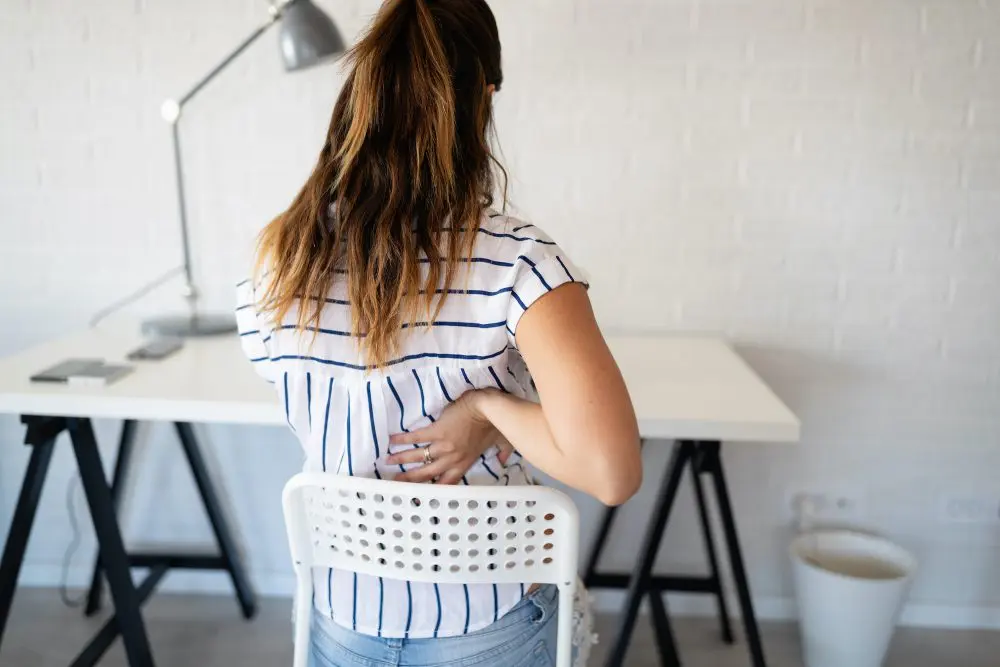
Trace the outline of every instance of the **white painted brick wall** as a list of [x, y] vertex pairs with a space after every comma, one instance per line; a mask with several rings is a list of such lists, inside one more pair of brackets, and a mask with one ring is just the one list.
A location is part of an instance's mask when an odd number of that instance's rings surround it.
[[[729, 336], [805, 422], [802, 446], [735, 448], [726, 455], [755, 593], [782, 598], [790, 592], [785, 556], [785, 495], [789, 489], [859, 489], [870, 521], [913, 548], [925, 562], [913, 599], [929, 606], [1000, 607], [1000, 546], [995, 527], [943, 525], [937, 512], [939, 494], [972, 488], [1000, 494], [1000, 51], [1000, 1], [982, 0], [494, 0], [504, 40], [506, 83], [497, 103], [501, 143], [513, 177], [513, 204], [556, 236], [593, 275], [593, 301], [607, 330], [717, 331]], [[168, 132], [157, 114], [161, 99], [183, 91], [266, 14], [265, 0], [90, 0], [10, 0], [0, 14], [0, 353], [82, 326], [94, 310], [178, 262]], [[245, 269], [254, 232], [290, 200], [316, 155], [341, 78], [334, 67], [284, 76], [270, 35], [192, 103], [184, 128], [198, 273], [209, 305], [229, 307], [233, 279]], [[207, 428], [247, 541], [255, 577], [265, 585], [287, 574], [277, 492], [300, 458], [290, 437], [278, 430]], [[191, 503], [190, 487], [165, 429], [157, 429], [125, 519], [133, 536], [197, 540], [208, 533]], [[32, 580], [51, 583], [68, 536], [62, 497], [70, 461], [62, 450], [31, 551]], [[2, 418], [0, 530], [8, 519], [25, 458], [15, 419]], [[700, 543], [685, 495], [660, 561], [682, 569], [701, 568]], [[321, 1], [348, 34], [354, 34], [378, 4], [373, 0]], [[627, 510], [615, 542], [637, 539], [651, 487]], [[177, 302], [166, 288], [133, 310], [147, 313]], [[649, 457], [651, 483], [664, 459], [662, 451]], [[611, 555], [619, 566], [629, 562], [628, 550]], [[101, 424], [101, 436], [110, 441], [113, 425]]]

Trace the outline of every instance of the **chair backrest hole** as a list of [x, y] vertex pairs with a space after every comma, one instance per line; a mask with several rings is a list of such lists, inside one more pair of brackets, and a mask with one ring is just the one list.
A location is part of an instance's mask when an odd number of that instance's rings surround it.
[[435, 510], [439, 508], [440, 506], [440, 501], [437, 499], [432, 499], [429, 504], [430, 508]]
[[535, 531], [528, 529], [524, 534], [525, 538], [530, 539], [534, 538], [535, 534]]
[[403, 554], [404, 550], [402, 546], [398, 545], [397, 544], [394, 548], [394, 552], [398, 554]]
[[404, 563], [401, 561], [396, 561], [394, 564], [397, 569], [403, 569], [404, 567]]
[[507, 561], [509, 562], [505, 563], [505, 568], [509, 570], [513, 569], [516, 567], [516, 563], [513, 561]]
[[400, 539], [403, 537], [403, 531], [398, 529], [394, 529], [392, 534], [395, 538]]
[[468, 537], [469, 542], [475, 543], [479, 538], [479, 535], [475, 533], [470, 533]]
[[512, 509], [517, 507], [517, 501], [510, 500], [512, 501], [507, 501], [506, 505], [508, 509], [509, 508]]
[[534, 564], [534, 560], [530, 559], [524, 561], [525, 568], [526, 567], [532, 567]]
[[453, 549], [449, 551], [449, 556], [452, 558], [456, 558], [460, 557], [461, 553], [458, 549]]
[[553, 544], [551, 543], [545, 543], [543, 547], [544, 550], [550, 550], [553, 548]]
[[475, 559], [479, 556], [479, 552], [478, 549], [469, 549], [468, 554], [469, 558]]
[[411, 539], [415, 540], [419, 540], [423, 538], [421, 533], [417, 531], [413, 531], [410, 535]]
[[418, 515], [414, 514], [415, 515], [411, 515], [411, 522], [416, 525], [420, 523], [422, 518]]
[[514, 554], [517, 550], [515, 546], [508, 546], [505, 550], [505, 552], [509, 555]]
[[528, 523], [533, 523], [536, 519], [535, 515], [530, 514], [526, 515], [525, 520]]
[[378, 504], [380, 504], [384, 502], [384, 496], [381, 494], [375, 494], [373, 497], [374, 502]]
[[497, 534], [495, 533], [490, 533], [487, 535], [487, 539], [491, 541], [495, 541], [497, 538]]
[[468, 568], [470, 572], [476, 572], [479, 570], [479, 566], [477, 564], [473, 563], [474, 564], [470, 564]]
[[459, 565], [454, 565], [454, 564], [449, 567], [449, 571], [453, 573], [458, 573], [461, 569]]
[[395, 506], [401, 506], [403, 501], [401, 497], [397, 496], [393, 496], [391, 499], [391, 504]]
[[542, 560], [543, 564], [551, 564], [553, 561], [554, 560], [550, 557], [547, 557]]
[[477, 501], [473, 500], [470, 500], [467, 504], [468, 509], [470, 510], [474, 510], [478, 509], [479, 505]]
[[457, 542], [460, 540], [460, 536], [457, 534], [453, 533], [449, 535], [449, 540], [452, 542]]
[[550, 528], [546, 529], [545, 528], [544, 534], [547, 536], [554, 534], [554, 529]]
[[488, 520], [487, 521], [488, 525], [492, 526], [497, 524], [498, 520], [496, 516], [491, 516], [486, 519]]
[[549, 513], [544, 516], [545, 521], [550, 521], [554, 520], [555, 516], [553, 513]]
[[418, 547], [413, 547], [415, 548], [412, 548], [411, 552], [414, 556], [419, 557], [423, 554], [422, 549]]
[[455, 526], [459, 525], [460, 521], [458, 517], [453, 516], [449, 518], [449, 525], [454, 526]]
[[534, 551], [535, 550], [535, 546], [530, 544], [524, 547], [524, 549], [526, 553], [530, 553]]
[[458, 501], [456, 500], [451, 500], [448, 504], [448, 508], [452, 510], [456, 510], [458, 509], [460, 505]]
[[476, 517], [470, 517], [468, 520], [468, 524], [470, 527], [474, 527], [478, 525], [479, 521]]
[[511, 540], [515, 539], [517, 537], [517, 533], [513, 531], [508, 531], [505, 535], [506, 539]]
[[413, 566], [414, 571], [418, 571], [418, 572], [423, 570], [423, 565], [419, 563], [414, 563]]

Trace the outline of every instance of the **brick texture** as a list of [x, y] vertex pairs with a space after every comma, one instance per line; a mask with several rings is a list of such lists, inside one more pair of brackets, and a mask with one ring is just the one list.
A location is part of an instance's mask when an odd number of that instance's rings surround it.
[[[926, 604], [1000, 606], [1000, 543], [994, 526], [945, 525], [936, 502], [943, 494], [971, 490], [996, 494], [1000, 462], [1000, 60], [1000, 0], [494, 0], [504, 40], [506, 82], [496, 101], [501, 146], [512, 177], [512, 205], [557, 237], [592, 276], [592, 297], [604, 327], [612, 331], [709, 331], [728, 335], [805, 422], [801, 447], [733, 446], [726, 455], [756, 594], [781, 597], [790, 593], [784, 549], [790, 532], [785, 505], [789, 489], [855, 489], [864, 496], [865, 522], [896, 537], [926, 559], [913, 598]], [[81, 326], [98, 307], [179, 263], [168, 130], [157, 114], [162, 98], [179, 94], [267, 14], [264, 0], [90, 0], [10, 0], [0, 18], [0, 322], [0, 353]], [[254, 232], [290, 200], [316, 156], [342, 76], [334, 66], [284, 76], [270, 34], [193, 102], [183, 124], [198, 277], [210, 307], [229, 308], [233, 279], [246, 269]], [[264, 521], [264, 530], [245, 530], [256, 577], [285, 572], [278, 495], [261, 502], [255, 488], [278, 489], [274, 462], [291, 471], [299, 458], [289, 437], [276, 431], [209, 429], [242, 522]], [[137, 491], [128, 524], [144, 538], [205, 535], [199, 518], [144, 516], [155, 498], [145, 485]], [[166, 445], [148, 448], [143, 479], [180, 508], [191, 500], [178, 459]], [[699, 568], [700, 544], [686, 495], [661, 556], [665, 565]], [[33, 564], [55, 563], [67, 540], [61, 489], [46, 493], [47, 525], [33, 545]], [[15, 420], [3, 418], [0, 529], [8, 519], [23, 462]], [[374, 0], [320, 2], [352, 36], [378, 5]], [[619, 543], [637, 540], [650, 488], [624, 514]], [[144, 313], [179, 304], [172, 290], [165, 287], [131, 311]], [[650, 453], [648, 478], [655, 481], [664, 453]], [[631, 554], [625, 549], [610, 560], [627, 565]], [[596, 510], [582, 499], [588, 521]]]

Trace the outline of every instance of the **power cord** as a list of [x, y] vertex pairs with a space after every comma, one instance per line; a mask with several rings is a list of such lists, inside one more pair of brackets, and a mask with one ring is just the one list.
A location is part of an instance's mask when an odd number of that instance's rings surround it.
[[98, 311], [91, 319], [89, 324], [90, 328], [94, 328], [102, 321], [119, 310], [142, 298], [152, 291], [170, 280], [170, 279], [184, 271], [184, 266], [179, 266], [170, 270], [159, 277], [147, 283], [134, 292]]
[[70, 481], [67, 487], [66, 506], [72, 534], [70, 542], [64, 554], [62, 565], [62, 571], [60, 585], [60, 596], [63, 603], [66, 607], [73, 609], [81, 607], [87, 598], [87, 591], [75, 599], [69, 596], [68, 586], [69, 571], [73, 556], [79, 547], [81, 540], [80, 526], [77, 519], [75, 498], [80, 482], [78, 473]]

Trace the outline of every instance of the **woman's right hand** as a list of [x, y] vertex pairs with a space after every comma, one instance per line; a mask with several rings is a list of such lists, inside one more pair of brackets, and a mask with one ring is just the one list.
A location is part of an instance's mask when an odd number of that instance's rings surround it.
[[413, 449], [392, 454], [386, 460], [390, 465], [409, 464], [423, 464], [425, 460], [425, 450], [429, 451], [431, 462], [411, 469], [395, 477], [395, 481], [418, 482], [434, 482], [442, 484], [457, 484], [489, 447], [497, 446], [501, 449], [497, 459], [505, 466], [513, 449], [500, 432], [476, 408], [477, 400], [483, 392], [499, 391], [485, 389], [467, 392], [445, 408], [438, 419], [427, 427], [390, 436], [390, 445], [416, 445]]

